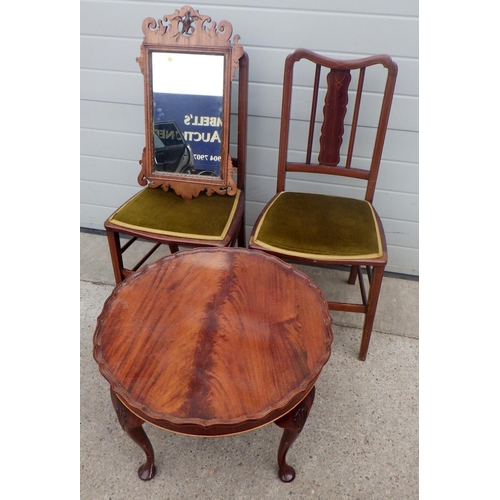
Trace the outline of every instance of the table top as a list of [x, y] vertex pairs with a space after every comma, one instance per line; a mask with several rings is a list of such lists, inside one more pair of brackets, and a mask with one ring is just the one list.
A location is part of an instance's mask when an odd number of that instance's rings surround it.
[[333, 337], [328, 306], [319, 289], [306, 275], [279, 259], [262, 252], [238, 248], [211, 248], [178, 252], [142, 268], [117, 286], [105, 303], [94, 336], [94, 356], [101, 372], [122, 402], [139, 417], [157, 426], [183, 434], [207, 436], [233, 434], [246, 431], [276, 420], [300, 402], [312, 388], [329, 357]]

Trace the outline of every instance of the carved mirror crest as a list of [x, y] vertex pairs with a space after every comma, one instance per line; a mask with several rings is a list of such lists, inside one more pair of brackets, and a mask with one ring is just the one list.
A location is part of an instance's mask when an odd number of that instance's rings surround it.
[[231, 83], [244, 50], [238, 43], [240, 37], [236, 34], [231, 42], [232, 26], [228, 21], [212, 22], [211, 18], [186, 5], [171, 15], [167, 15], [157, 21], [152, 18], [146, 18], [142, 25], [144, 37], [141, 47], [141, 55], [137, 59], [144, 77], [146, 142], [141, 162], [142, 168], [138, 181], [140, 185], [167, 190], [172, 189], [186, 200], [197, 196], [202, 192], [234, 195], [237, 190], [233, 177], [234, 169], [229, 152], [230, 96]]

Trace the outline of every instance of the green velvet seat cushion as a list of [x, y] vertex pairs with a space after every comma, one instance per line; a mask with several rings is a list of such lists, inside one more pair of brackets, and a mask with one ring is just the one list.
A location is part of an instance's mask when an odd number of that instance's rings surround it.
[[123, 227], [145, 231], [157, 234], [198, 239], [224, 240], [236, 210], [241, 192], [237, 192], [235, 196], [213, 194], [211, 197], [202, 192], [198, 197], [185, 201], [172, 190], [164, 191], [160, 188], [146, 188], [133, 197], [115, 212], [110, 218], [110, 222]]
[[265, 213], [256, 230], [254, 241], [260, 246], [286, 255], [327, 260], [341, 260], [374, 258], [382, 256], [382, 246], [378, 226], [372, 206], [367, 201], [333, 196], [306, 193], [282, 192], [274, 200]]

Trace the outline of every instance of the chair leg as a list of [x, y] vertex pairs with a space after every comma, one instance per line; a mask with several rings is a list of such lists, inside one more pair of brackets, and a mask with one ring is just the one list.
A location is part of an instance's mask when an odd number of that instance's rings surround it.
[[125, 277], [122, 272], [123, 268], [123, 262], [121, 249], [121, 245], [119, 237], [119, 233], [110, 230], [106, 230], [111, 258], [115, 279], [117, 285], [125, 279]]
[[361, 345], [359, 354], [359, 358], [362, 362], [366, 360], [370, 340], [374, 322], [382, 281], [384, 273], [384, 267], [373, 267], [373, 274], [369, 293], [367, 310], [365, 314]]
[[348, 284], [352, 284], [351, 285], [355, 284], [356, 280], [357, 276], [358, 278], [358, 273], [360, 270], [359, 266], [351, 266], [350, 274], [348, 280]]
[[171, 254], [173, 254], [179, 251], [179, 246], [174, 244], [169, 244], [168, 246], [170, 250]]

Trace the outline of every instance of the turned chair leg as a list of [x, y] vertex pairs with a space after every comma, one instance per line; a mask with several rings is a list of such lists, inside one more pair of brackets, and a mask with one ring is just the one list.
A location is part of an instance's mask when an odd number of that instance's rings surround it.
[[113, 390], [111, 390], [111, 399], [121, 426], [133, 441], [141, 447], [145, 453], [146, 457], [146, 462], [138, 468], [139, 479], [146, 481], [152, 479], [156, 473], [156, 469], [154, 463], [154, 452], [151, 443], [142, 426], [144, 421], [132, 413], [117, 397]]
[[315, 392], [314, 385], [308, 395], [294, 408], [288, 413], [276, 421], [275, 424], [284, 429], [278, 452], [279, 477], [284, 482], [290, 482], [294, 480], [295, 476], [295, 470], [286, 463], [286, 456], [288, 451], [302, 430], [305, 424], [314, 400]]
[[384, 273], [384, 268], [374, 266], [370, 286], [367, 309], [365, 314], [365, 318], [363, 328], [362, 338], [359, 356], [359, 360], [364, 361], [366, 360], [369, 345], [374, 322], [376, 310], [381, 288], [382, 281]]

